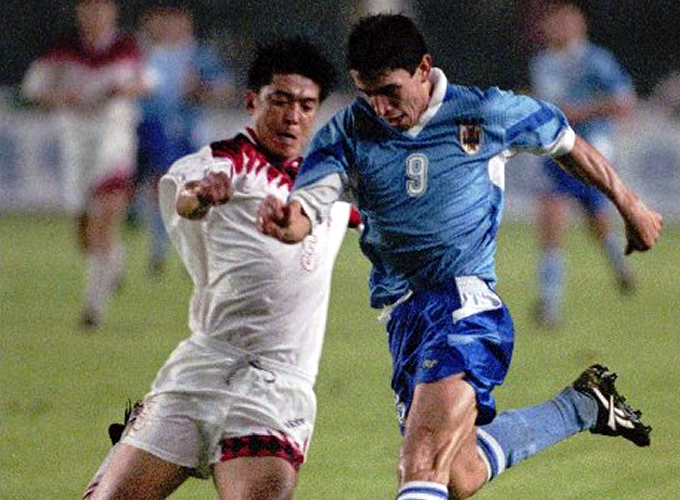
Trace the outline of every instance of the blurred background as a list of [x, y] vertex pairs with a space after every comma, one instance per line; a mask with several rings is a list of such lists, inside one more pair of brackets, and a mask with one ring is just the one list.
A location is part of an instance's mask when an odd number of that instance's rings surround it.
[[[183, 3], [192, 8], [201, 35], [223, 48], [226, 59], [242, 70], [254, 41], [271, 34], [304, 33], [323, 44], [339, 66], [343, 65], [344, 41], [350, 25], [362, 12], [369, 10], [405, 11], [417, 18], [441, 67], [459, 82], [484, 86], [492, 84], [510, 88], [521, 88], [527, 85], [526, 63], [530, 55], [532, 15], [542, 2], [535, 0], [458, 0], [449, 2], [438, 0], [335, 0], [331, 1], [301, 0], [276, 1], [266, 0], [192, 0]], [[589, 15], [592, 39], [612, 49], [633, 76], [642, 95], [649, 93], [659, 78], [666, 74], [680, 58], [680, 39], [676, 26], [680, 18], [680, 3], [669, 0], [583, 0], [582, 4]], [[0, 84], [11, 86], [19, 82], [29, 62], [57, 36], [72, 27], [74, 0], [5, 0], [0, 18]], [[134, 30], [141, 12], [156, 2], [149, 0], [120, 0], [123, 25]]]
[[[376, 11], [402, 11], [416, 18], [427, 38], [436, 63], [457, 83], [484, 87], [492, 85], [521, 92], [528, 88], [528, 62], [538, 45], [535, 22], [541, 0], [458, 0], [450, 3], [437, 0], [335, 0], [331, 3], [308, 0], [270, 1], [193, 0], [182, 3], [191, 9], [198, 37], [220, 53], [240, 94], [255, 43], [276, 35], [305, 34], [323, 46], [340, 71], [342, 78], [339, 92], [324, 108], [328, 115], [344, 104], [352, 93], [344, 66], [344, 41], [352, 23], [364, 13]], [[680, 37], [676, 29], [680, 16], [680, 3], [667, 0], [583, 0], [581, 4], [589, 19], [591, 40], [612, 50], [632, 77], [642, 102], [637, 114], [622, 125], [618, 167], [622, 175], [669, 217], [678, 218], [680, 206], [670, 200], [680, 192], [678, 121], [668, 106], [654, 107], [645, 105], [657, 86], [680, 68]], [[0, 210], [59, 210], [62, 202], [59, 197], [60, 145], [49, 116], [26, 108], [18, 88], [29, 63], [56, 39], [73, 28], [75, 0], [38, 1], [34, 0], [6, 0], [0, 18]], [[239, 99], [235, 98], [206, 112], [202, 132], [205, 141], [229, 136], [245, 122]], [[520, 217], [530, 209], [532, 159], [519, 158], [526, 167], [508, 171], [509, 215]], [[141, 13], [157, 3], [149, 0], [119, 0], [122, 28], [133, 32], [139, 29]], [[680, 103], [680, 85], [676, 104]]]

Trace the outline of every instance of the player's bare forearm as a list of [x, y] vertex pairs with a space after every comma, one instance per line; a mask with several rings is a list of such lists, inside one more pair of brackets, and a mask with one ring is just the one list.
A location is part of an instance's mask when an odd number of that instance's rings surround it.
[[656, 244], [662, 228], [662, 218], [660, 214], [648, 208], [635, 192], [626, 185], [604, 156], [584, 140], [577, 136], [575, 144], [571, 152], [555, 159], [568, 173], [586, 183], [594, 186], [604, 193], [614, 204], [624, 220], [626, 227], [627, 242], [626, 255], [635, 251], [645, 251], [650, 249]]
[[257, 223], [260, 230], [265, 234], [273, 237], [285, 243], [293, 244], [301, 241], [311, 232], [311, 222], [298, 201], [293, 201], [289, 203], [285, 204], [280, 200], [273, 196], [268, 196], [262, 203], [258, 212]]
[[177, 195], [175, 203], [176, 211], [181, 217], [193, 220], [202, 219], [209, 211], [214, 206], [227, 203], [233, 194], [233, 190], [229, 176], [224, 172], [208, 172], [203, 179], [187, 182], [181, 187]]

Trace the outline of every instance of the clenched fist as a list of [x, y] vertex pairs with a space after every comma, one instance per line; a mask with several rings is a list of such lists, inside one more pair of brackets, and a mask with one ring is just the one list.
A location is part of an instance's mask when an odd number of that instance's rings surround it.
[[176, 202], [176, 208], [179, 215], [188, 219], [201, 219], [207, 214], [211, 207], [227, 203], [233, 195], [233, 188], [229, 176], [224, 172], [217, 172], [209, 171], [202, 179], [198, 180], [190, 181], [184, 184], [179, 193]]

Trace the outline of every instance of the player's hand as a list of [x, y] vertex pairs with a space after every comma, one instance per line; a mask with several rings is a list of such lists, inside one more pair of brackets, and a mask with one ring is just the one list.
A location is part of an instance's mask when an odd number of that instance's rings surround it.
[[285, 243], [295, 243], [301, 241], [310, 232], [311, 224], [308, 218], [303, 212], [299, 203], [294, 201], [289, 204], [284, 203], [276, 197], [270, 195], [265, 198], [258, 209], [257, 220], [257, 225], [261, 232], [269, 236], [271, 236]]
[[286, 208], [283, 202], [274, 196], [270, 195], [263, 200], [258, 210], [257, 217], [257, 226], [262, 233], [280, 239], [284, 228], [288, 225], [290, 212]]
[[209, 171], [202, 179], [187, 182], [183, 187], [176, 202], [177, 213], [181, 216], [190, 219], [199, 219], [206, 215], [211, 207], [227, 203], [233, 195], [233, 188], [229, 176], [224, 172], [217, 172]]
[[626, 218], [626, 234], [627, 242], [625, 253], [627, 256], [635, 251], [643, 252], [651, 249], [656, 243], [660, 236], [663, 225], [662, 215], [648, 208], [643, 202], [639, 200], [630, 207], [630, 211]]
[[221, 205], [227, 203], [233, 195], [233, 187], [229, 177], [225, 172], [217, 171], [219, 172], [209, 171], [202, 179], [198, 181], [195, 190], [197, 197], [202, 204], [212, 206]]

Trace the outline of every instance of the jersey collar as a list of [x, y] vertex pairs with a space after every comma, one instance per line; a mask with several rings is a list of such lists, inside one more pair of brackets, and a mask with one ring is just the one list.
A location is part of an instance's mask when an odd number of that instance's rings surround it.
[[260, 153], [266, 158], [269, 163], [281, 171], [285, 173], [293, 179], [297, 178], [296, 177], [303, 157], [299, 157], [287, 160], [273, 159], [269, 156], [260, 142], [256, 133], [251, 127], [246, 127], [246, 131], [250, 140], [254, 143]]
[[406, 134], [413, 137], [417, 136], [435, 115], [443, 103], [445, 97], [448, 84], [447, 78], [441, 69], [434, 67], [430, 73], [430, 81], [433, 85], [433, 90], [428, 107], [421, 116], [417, 124], [406, 131]]

